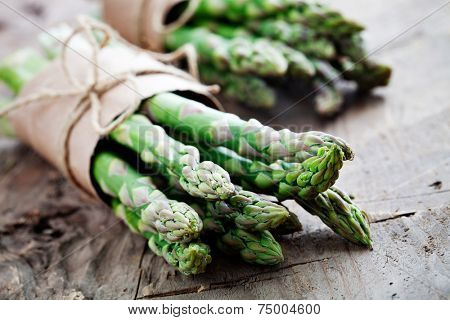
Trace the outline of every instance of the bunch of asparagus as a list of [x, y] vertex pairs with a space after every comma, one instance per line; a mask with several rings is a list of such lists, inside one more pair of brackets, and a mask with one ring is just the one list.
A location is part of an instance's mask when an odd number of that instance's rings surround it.
[[344, 101], [343, 92], [339, 88], [339, 82], [354, 81], [361, 91], [368, 91], [378, 86], [384, 86], [388, 84], [391, 72], [389, 67], [366, 59], [366, 52], [361, 34], [364, 28], [359, 24], [344, 17], [341, 13], [324, 5], [308, 1], [294, 0], [201, 0], [194, 16], [188, 24], [167, 35], [165, 39], [165, 45], [168, 50], [174, 50], [187, 43], [193, 44], [197, 50], [201, 61], [200, 66], [201, 79], [207, 83], [219, 83], [222, 87], [224, 94], [249, 106], [269, 108], [276, 104], [276, 95], [271, 83], [282, 86], [288, 82], [293, 82], [314, 92], [314, 102], [316, 111], [321, 115], [333, 115], [339, 111]]
[[[253, 120], [246, 121], [234, 115], [215, 110], [201, 103], [174, 93], [161, 93], [143, 101], [139, 112], [131, 116], [106, 137], [107, 141], [94, 157], [92, 164], [92, 176], [98, 191], [130, 229], [148, 239], [149, 248], [181, 272], [188, 275], [204, 272], [211, 260], [210, 245], [227, 254], [238, 256], [245, 262], [263, 265], [274, 265], [283, 261], [282, 248], [273, 235], [293, 233], [301, 230], [301, 224], [296, 215], [279, 202], [293, 198], [308, 212], [317, 216], [336, 233], [355, 243], [371, 248], [372, 244], [367, 217], [345, 193], [333, 186], [345, 161], [353, 159], [353, 152], [343, 139], [320, 132], [295, 133], [287, 129], [278, 131]], [[42, 41], [47, 57], [28, 49], [7, 57], [0, 65], [0, 79], [17, 94], [24, 84], [48, 64], [49, 59], [57, 57], [59, 53], [50, 42]], [[265, 195], [275, 196], [277, 201], [270, 201]], [[146, 170], [137, 170], [143, 163]]]

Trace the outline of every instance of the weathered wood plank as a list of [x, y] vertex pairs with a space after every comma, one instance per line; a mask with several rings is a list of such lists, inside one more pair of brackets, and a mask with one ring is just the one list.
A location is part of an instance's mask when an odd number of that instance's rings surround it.
[[[232, 280], [220, 277], [225, 272], [219, 272], [213, 282], [209, 283], [210, 279], [198, 279], [188, 284], [174, 294], [165, 288], [161, 293], [147, 296], [151, 298], [201, 299], [384, 299], [447, 299], [450, 294], [450, 270], [447, 252], [449, 248], [449, 207], [433, 210], [423, 211], [412, 216], [372, 224], [375, 242], [374, 251], [359, 250], [329, 235], [325, 237], [323, 233], [301, 235], [291, 240], [283, 241], [283, 247], [291, 264], [282, 266], [272, 272], [265, 270], [254, 271], [248, 276], [237, 277]], [[240, 269], [235, 266], [233, 272], [240, 273]], [[312, 258], [312, 252], [317, 252], [316, 257]], [[228, 264], [224, 263], [223, 268], [230, 268]], [[204, 291], [196, 292], [203, 285]], [[170, 278], [163, 283], [171, 282]], [[205, 286], [204, 282], [208, 282], [209, 286]], [[165, 297], [165, 292], [171, 295]]]
[[[145, 243], [142, 239], [132, 234], [118, 222], [107, 208], [86, 202], [78, 193], [63, 177], [32, 152], [28, 152], [16, 167], [0, 180], [0, 265], [0, 298], [53, 298], [67, 298], [76, 295], [88, 298], [134, 298], [139, 274], [138, 268]], [[3, 151], [0, 160], [5, 155]]]

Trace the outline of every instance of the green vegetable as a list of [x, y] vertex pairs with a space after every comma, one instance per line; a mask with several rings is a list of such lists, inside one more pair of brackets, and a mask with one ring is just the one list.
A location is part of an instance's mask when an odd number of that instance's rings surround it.
[[293, 6], [299, 2], [298, 0], [246, 0], [244, 1], [240, 0], [201, 0], [199, 6], [196, 11], [196, 17], [220, 18], [224, 17], [228, 19], [236, 22], [248, 19], [253, 19], [263, 17], [277, 12]]
[[275, 92], [264, 80], [252, 75], [238, 75], [228, 71], [218, 70], [206, 64], [199, 65], [200, 77], [203, 82], [210, 84], [219, 84], [221, 87], [221, 92], [226, 96], [234, 99], [251, 107], [260, 108], [270, 108], [274, 106], [276, 98]]
[[288, 64], [287, 74], [296, 77], [304, 78], [308, 79], [315, 75], [315, 69], [313, 63], [301, 52], [292, 48], [280, 41], [274, 41], [269, 39], [256, 37], [242, 27], [233, 26], [211, 22], [204, 22], [202, 25], [217, 34], [230, 39], [247, 39], [248, 41], [259, 42], [265, 42], [267, 46], [276, 50], [284, 56]]
[[188, 43], [194, 45], [197, 50], [200, 60], [204, 63], [208, 63], [220, 70], [229, 70], [237, 74], [246, 74], [250, 73], [262, 76], [278, 76], [286, 74], [288, 63], [282, 53], [265, 41], [252, 41], [244, 37], [240, 37], [230, 40], [220, 36], [216, 35], [205, 28], [182, 27], [171, 33], [166, 36], [165, 41], [166, 47], [170, 50], [174, 50]]
[[[226, 200], [210, 201], [205, 201], [201, 199], [188, 197], [182, 194], [177, 193], [176, 198], [190, 204], [194, 203], [204, 211], [207, 211], [213, 218], [233, 225], [241, 229], [253, 232], [256, 231], [263, 231], [269, 229], [275, 229], [284, 223], [289, 216], [289, 211], [283, 205], [269, 200], [253, 192], [247, 191], [236, 185], [236, 194]], [[172, 188], [177, 188], [176, 184], [169, 180], [169, 186]]]
[[272, 192], [279, 200], [294, 199], [310, 213], [317, 216], [336, 233], [353, 242], [371, 247], [371, 241], [369, 228], [366, 214], [355, 205], [348, 196], [338, 189], [334, 187], [328, 188], [317, 193], [315, 197], [304, 197], [297, 195], [293, 192], [294, 188], [286, 186], [285, 181], [279, 181], [280, 178], [290, 175], [284, 171], [282, 165], [273, 165], [269, 166], [257, 161], [253, 161], [240, 156], [234, 152], [222, 147], [201, 149], [202, 155], [223, 166], [230, 174], [233, 178], [247, 189], [257, 192], [268, 193]]
[[290, 213], [288, 217], [283, 223], [273, 230], [272, 230], [275, 234], [279, 235], [283, 235], [292, 234], [296, 232], [299, 232], [303, 230], [303, 227], [298, 217], [295, 213], [291, 212]]
[[341, 162], [336, 162], [337, 149], [333, 146], [334, 152], [323, 155], [321, 151], [317, 156], [311, 157], [302, 164], [292, 164], [286, 163], [280, 160], [270, 165], [268, 165], [257, 160], [250, 160], [239, 155], [233, 151], [223, 147], [201, 148], [202, 156], [222, 165], [245, 189], [254, 190], [258, 192], [275, 195], [279, 200], [283, 200], [295, 197], [306, 199], [313, 199], [320, 193], [332, 186], [337, 179]]
[[3, 59], [0, 64], [0, 81], [3, 81], [14, 94], [18, 94], [24, 85], [30, 80], [48, 64], [47, 60], [41, 55], [33, 49], [24, 49], [17, 51]]
[[283, 206], [263, 198], [257, 194], [237, 187], [237, 194], [226, 201], [206, 202], [206, 208], [214, 217], [232, 219], [237, 227], [244, 230], [253, 231], [260, 231], [277, 228], [279, 226], [289, 217], [289, 211]]
[[247, 263], [263, 265], [275, 265], [284, 261], [284, 259], [281, 246], [273, 237], [269, 231], [265, 231], [257, 233], [252, 233], [238, 228], [234, 228], [229, 230], [223, 235], [217, 237], [216, 245], [222, 252], [233, 255], [237, 254]]
[[194, 197], [202, 197], [210, 200], [225, 199], [229, 198], [235, 192], [234, 187], [230, 180], [228, 173], [219, 166], [209, 161], [200, 162], [200, 156], [198, 150], [194, 147], [185, 145], [173, 139], [165, 133], [164, 129], [151, 123], [145, 116], [139, 115], [132, 115], [123, 123], [110, 133], [110, 138], [115, 141], [133, 150], [138, 153], [144, 162], [155, 165], [177, 178], [183, 189]]
[[371, 248], [372, 244], [368, 219], [366, 213], [353, 203], [350, 197], [336, 187], [332, 187], [321, 194], [313, 200], [296, 199], [298, 203], [310, 213], [319, 217], [323, 222], [337, 233], [348, 240], [357, 244], [364, 245]]
[[333, 42], [317, 33], [313, 30], [301, 24], [293, 24], [279, 18], [270, 18], [260, 21], [256, 21], [250, 22], [246, 27], [258, 36], [280, 41], [286, 44], [309, 57], [312, 57], [320, 59], [330, 59], [334, 57], [336, 53]]
[[369, 60], [359, 60], [354, 62], [344, 56], [338, 60], [338, 67], [343, 73], [343, 77], [348, 80], [353, 80], [358, 84], [358, 88], [362, 91], [367, 91], [379, 86], [384, 86], [388, 85], [392, 71], [390, 67], [382, 64], [378, 64]]
[[208, 245], [200, 242], [191, 242], [187, 244], [174, 242], [176, 243], [167, 242], [160, 234], [153, 232], [147, 228], [139, 215], [136, 211], [121, 204], [118, 200], [114, 200], [112, 203], [113, 210], [117, 217], [118, 217], [124, 221], [132, 231], [138, 233], [148, 239], [148, 247], [157, 255], [163, 257], [166, 261], [168, 263], [185, 275], [193, 275], [205, 272], [206, 267], [211, 261], [210, 250]]
[[[14, 131], [11, 125], [6, 117], [0, 117], [0, 137], [3, 136], [10, 136], [10, 137], [14, 136]], [[8, 103], [12, 102], [8, 99], [0, 98], [0, 112]]]
[[314, 106], [317, 113], [323, 116], [330, 116], [334, 115], [340, 111], [342, 106], [344, 102], [344, 98], [342, 93], [336, 88], [333, 82], [325, 82], [318, 79], [314, 81], [314, 85], [316, 92], [313, 98], [314, 102]]
[[278, 160], [301, 163], [310, 158], [317, 155], [322, 150], [320, 155], [343, 151], [342, 159], [333, 159], [338, 163], [343, 160], [349, 160], [353, 159], [353, 153], [349, 146], [342, 139], [323, 133], [314, 131], [302, 133], [295, 133], [287, 129], [279, 131], [263, 125], [254, 119], [247, 121], [241, 119], [236, 115], [215, 110], [195, 101], [190, 100], [171, 93], [163, 93], [153, 97], [146, 102], [144, 107], [155, 122], [181, 132], [198, 143], [215, 146], [223, 146], [233, 150], [243, 156], [264, 161], [268, 163]]
[[253, 264], [266, 265], [273, 265], [281, 263], [284, 259], [280, 245], [273, 237], [269, 231], [255, 232], [250, 232], [225, 223], [205, 206], [200, 204], [193, 204], [202, 219], [205, 226], [204, 231], [215, 240], [216, 246], [224, 253], [232, 255], [239, 255], [243, 261]]
[[184, 203], [168, 199], [161, 191], [157, 190], [148, 177], [143, 176], [138, 173], [125, 162], [111, 153], [102, 152], [95, 156], [92, 169], [93, 175], [101, 190], [107, 195], [119, 199], [121, 203], [131, 208], [137, 208], [137, 212], [143, 223], [145, 223], [152, 232], [159, 232], [168, 242], [188, 242], [198, 237], [202, 227], [202, 222], [198, 215], [194, 210]]
[[296, 1], [297, 5], [278, 13], [277, 18], [285, 21], [290, 24], [294, 24], [299, 23], [319, 34], [333, 39], [337, 39], [363, 31], [364, 27], [357, 23], [344, 17], [341, 13], [325, 5], [303, 1]]

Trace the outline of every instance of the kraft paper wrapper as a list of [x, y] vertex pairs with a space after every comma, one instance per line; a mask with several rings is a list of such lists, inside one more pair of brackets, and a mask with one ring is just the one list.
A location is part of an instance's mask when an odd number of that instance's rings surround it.
[[120, 33], [124, 38], [133, 43], [144, 48], [154, 51], [164, 51], [164, 34], [158, 31], [158, 26], [163, 26], [168, 12], [177, 4], [188, 0], [103, 0], [103, 10], [104, 20]]
[[[102, 109], [100, 119], [101, 125], [106, 125], [123, 112], [131, 104], [135, 103], [137, 97], [142, 100], [158, 93], [174, 91], [190, 91], [205, 96], [212, 106], [217, 106], [216, 101], [210, 94], [207, 87], [203, 86], [186, 73], [173, 67], [160, 63], [146, 54], [133, 52], [119, 48], [106, 48], [101, 50], [98, 60], [100, 79], [110, 79], [111, 75], [117, 74], [129, 70], [154, 70], [152, 74], [139, 74], [132, 83], [118, 85], [101, 96]], [[34, 102], [10, 113], [10, 119], [15, 131], [20, 138], [61, 171], [64, 171], [64, 162], [61, 155], [62, 140], [67, 121], [81, 100], [82, 96], [67, 96]], [[91, 180], [90, 171], [92, 157], [96, 146], [101, 137], [92, 126], [90, 109], [82, 117], [73, 128], [68, 139], [68, 178], [91, 197], [99, 198]], [[40, 92], [44, 89], [67, 90], [72, 88], [63, 71], [60, 60], [56, 60], [26, 85], [21, 94], [23, 97]], [[76, 54], [68, 52], [67, 60], [71, 73], [82, 83], [86, 83], [86, 79], [92, 79], [93, 64]]]

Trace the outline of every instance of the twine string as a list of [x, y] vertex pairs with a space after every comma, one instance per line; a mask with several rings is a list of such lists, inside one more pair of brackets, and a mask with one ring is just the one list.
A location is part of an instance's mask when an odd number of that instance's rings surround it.
[[[80, 101], [65, 123], [61, 137], [60, 153], [62, 160], [63, 172], [74, 181], [76, 180], [70, 170], [69, 161], [69, 140], [72, 130], [85, 113], [91, 110], [91, 123], [95, 131], [101, 136], [105, 136], [121, 124], [139, 108], [140, 96], [136, 94], [136, 101], [125, 108], [122, 113], [108, 124], [104, 126], [100, 123], [102, 104], [99, 98], [108, 91], [119, 85], [126, 83], [132, 85], [131, 89], [137, 93], [136, 76], [137, 70], [129, 70], [100, 81], [98, 66], [98, 61], [100, 50], [113, 40], [122, 43], [137, 52], [144, 52], [160, 62], [175, 62], [184, 58], [188, 60], [189, 71], [193, 77], [197, 78], [198, 74], [195, 49], [191, 46], [185, 46], [172, 53], [158, 53], [145, 50], [131, 44], [120, 36], [117, 32], [107, 25], [86, 16], [81, 16], [77, 18], [78, 25], [62, 44], [61, 61], [61, 66], [65, 76], [73, 87], [66, 90], [56, 90], [44, 89], [40, 92], [16, 99], [0, 111], [0, 116], [6, 115], [13, 111], [29, 105], [34, 102], [72, 96], [80, 96]], [[67, 50], [74, 37], [80, 34], [84, 34], [92, 49], [92, 80], [84, 84], [80, 83], [70, 69], [67, 57]], [[147, 68], [139, 71], [146, 74], [164, 72]], [[96, 31], [102, 33], [103, 38], [100, 43], [95, 36]], [[172, 73], [179, 78], [181, 74]]]

